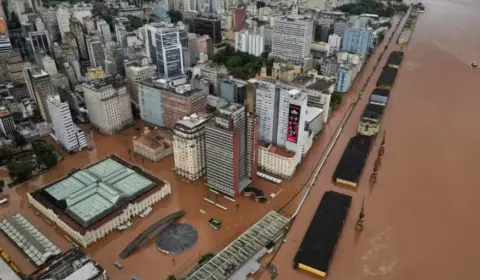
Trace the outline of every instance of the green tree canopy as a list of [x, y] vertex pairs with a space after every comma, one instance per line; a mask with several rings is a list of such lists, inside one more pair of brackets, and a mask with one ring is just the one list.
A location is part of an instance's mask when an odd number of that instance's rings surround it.
[[172, 23], [175, 23], [183, 20], [183, 16], [181, 12], [180, 11], [170, 10], [166, 13], [168, 14], [170, 18]]
[[143, 18], [137, 17], [136, 16], [131, 19], [131, 24], [134, 29], [137, 29], [143, 26], [144, 24], [143, 20], [141, 19]]
[[1, 165], [6, 164], [12, 159], [13, 155], [9, 150], [4, 148], [0, 148], [0, 163], [3, 164]]
[[56, 154], [54, 150], [50, 145], [46, 144], [40, 144], [35, 148], [35, 152], [37, 160], [38, 163], [41, 164], [45, 165], [47, 168], [51, 168], [56, 165], [56, 164], [58, 160]]
[[8, 172], [10, 177], [18, 182], [22, 182], [27, 180], [31, 178], [32, 174], [33, 167], [31, 163], [27, 161], [14, 160], [14, 161], [8, 164], [7, 167]]

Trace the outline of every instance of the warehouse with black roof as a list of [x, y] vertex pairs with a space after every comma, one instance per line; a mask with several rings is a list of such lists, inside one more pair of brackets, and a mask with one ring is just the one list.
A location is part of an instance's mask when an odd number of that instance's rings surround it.
[[341, 184], [352, 187], [356, 188], [361, 174], [370, 150], [372, 139], [370, 136], [356, 135], [350, 139], [346, 148], [339, 162], [332, 178], [335, 183]]
[[382, 72], [377, 82], [377, 88], [379, 88], [389, 90], [393, 87], [395, 80], [397, 75], [398, 69], [389, 67], [384, 67]]
[[387, 66], [393, 68], [399, 68], [402, 62], [404, 57], [404, 53], [401, 51], [392, 51], [390, 55], [387, 62]]
[[379, 105], [386, 106], [390, 94], [390, 90], [389, 90], [377, 88], [371, 92], [369, 103]]
[[322, 277], [326, 276], [328, 271], [329, 265], [334, 255], [336, 246], [340, 237], [351, 203], [352, 197], [347, 195], [331, 191], [327, 191], [320, 202], [308, 229], [294, 259], [294, 267], [310, 272]]

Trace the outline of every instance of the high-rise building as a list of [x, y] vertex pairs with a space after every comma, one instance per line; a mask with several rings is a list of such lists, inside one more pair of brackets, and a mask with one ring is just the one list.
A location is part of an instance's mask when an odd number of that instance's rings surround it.
[[86, 106], [88, 110], [88, 115], [92, 125], [99, 129], [100, 132], [107, 134], [112, 134], [120, 131], [130, 125], [134, 122], [130, 102], [130, 98], [125, 86], [123, 79], [117, 77], [113, 80], [111, 76], [103, 79], [98, 79], [82, 84]]
[[205, 126], [208, 119], [193, 113], [191, 116], [185, 117], [175, 124], [173, 135], [173, 142], [175, 166], [175, 172], [180, 175], [190, 180], [196, 180], [206, 174], [206, 161], [205, 138]]
[[244, 8], [242, 7], [238, 7], [240, 8], [236, 8], [234, 14], [234, 23], [235, 31], [238, 31], [236, 32], [243, 30], [245, 27], [246, 21], [245, 23], [246, 17], [246, 12]]
[[142, 119], [153, 125], [173, 129], [176, 122], [180, 120], [184, 117], [192, 114], [205, 112], [206, 104], [206, 98], [207, 94], [205, 90], [199, 89], [193, 89], [187, 84], [176, 86], [172, 86], [168, 80], [164, 79], [157, 79], [155, 80], [150, 78], [139, 83], [139, 106]]
[[102, 41], [100, 36], [95, 35], [93, 36], [87, 36], [86, 43], [88, 53], [91, 66], [95, 67], [99, 66], [104, 67], [104, 62], [105, 58]]
[[71, 13], [70, 6], [68, 3], [62, 3], [62, 4], [58, 6], [57, 13], [57, 21], [59, 28], [62, 40], [63, 42], [65, 39], [66, 33], [70, 32], [70, 17]]
[[221, 81], [220, 86], [220, 97], [230, 103], [235, 103], [244, 104], [246, 98], [247, 84], [245, 81], [237, 79], [228, 79]]
[[122, 47], [127, 45], [126, 38], [126, 34], [128, 33], [127, 28], [130, 24], [130, 22], [128, 18], [124, 17], [117, 17], [115, 18], [114, 19], [114, 24], [115, 30], [116, 40]]
[[106, 44], [112, 41], [112, 37], [109, 24], [104, 20], [102, 19], [98, 20], [97, 21], [97, 27], [100, 32], [102, 39], [103, 43]]
[[258, 82], [256, 89], [256, 108], [255, 112], [258, 118], [259, 126], [259, 140], [281, 147], [285, 148], [290, 151], [296, 152], [300, 151], [304, 141], [304, 132], [308, 98], [308, 94], [293, 86], [280, 83], [273, 79], [269, 78], [261, 78]]
[[347, 52], [351, 52], [362, 55], [366, 55], [370, 50], [373, 46], [373, 33], [371, 29], [361, 28], [349, 28], [345, 30], [344, 37], [342, 41], [342, 51]]
[[12, 136], [15, 130], [15, 124], [12, 116], [8, 110], [8, 109], [4, 107], [0, 107], [0, 131], [6, 136]]
[[25, 83], [25, 78], [23, 74], [23, 61], [21, 55], [17, 53], [13, 53], [6, 59], [6, 63], [7, 77], [13, 85], [24, 85]]
[[246, 31], [235, 32], [235, 51], [247, 52], [252, 55], [259, 56], [263, 53], [265, 49], [264, 42], [264, 36], [260, 34], [250, 33]]
[[73, 123], [70, 111], [69, 104], [61, 100], [59, 95], [51, 95], [47, 97], [47, 101], [48, 107], [52, 121], [53, 134], [52, 136], [67, 152], [78, 151], [87, 146], [86, 140], [84, 132]]
[[36, 55], [40, 55], [40, 54], [52, 56], [52, 48], [50, 40], [50, 38], [47, 31], [34, 31], [28, 33], [27, 44], [28, 49], [30, 50], [29, 54], [31, 61], [36, 61]]
[[284, 16], [276, 18], [273, 30], [272, 39], [272, 51], [270, 55], [272, 58], [284, 61], [290, 61], [296, 64], [302, 65], [305, 70], [311, 66], [311, 58], [310, 53], [312, 37], [313, 23], [311, 19], [301, 15], [297, 15], [293, 14], [293, 15]]
[[191, 65], [195, 65], [197, 62], [196, 40], [196, 36], [197, 37], [195, 33], [188, 33], [187, 36], [188, 42], [187, 42], [189, 54], [190, 56], [190, 63]]
[[180, 75], [184, 73], [182, 43], [180, 33], [185, 33], [186, 38], [186, 32], [185, 27], [182, 23], [173, 26], [163, 23], [152, 23], [144, 26], [145, 34], [146, 32], [145, 40], [146, 50], [151, 59], [153, 64], [157, 66], [157, 71], [168, 77], [172, 77]]
[[328, 44], [330, 49], [330, 53], [335, 53], [339, 51], [341, 47], [341, 42], [342, 38], [336, 34], [331, 34], [333, 35], [329, 35], [328, 40]]
[[337, 76], [336, 87], [336, 91], [341, 92], [347, 92], [352, 84], [355, 77], [355, 66], [350, 63], [340, 64], [339, 70]]
[[196, 16], [193, 20], [193, 33], [201, 35], [207, 35], [213, 40], [213, 44], [221, 43], [222, 39], [221, 28], [221, 20], [214, 16], [207, 16], [209, 17], [201, 16]]
[[125, 68], [126, 75], [127, 81], [127, 88], [130, 94], [131, 101], [138, 106], [139, 103], [138, 98], [138, 93], [139, 83], [149, 78], [152, 78], [155, 73], [156, 66], [152, 65], [149, 57], [143, 57], [143, 58], [131, 64]]
[[76, 19], [75, 17], [71, 17], [70, 20], [70, 27], [71, 31], [73, 34], [75, 36], [79, 51], [79, 55], [81, 60], [88, 60], [89, 58], [83, 30], [83, 26], [80, 20]]
[[49, 123], [51, 123], [51, 118], [48, 110], [47, 99], [48, 95], [54, 94], [54, 89], [50, 77], [47, 72], [38, 68], [33, 68], [27, 70], [35, 99], [41, 115], [43, 119]]
[[[257, 167], [251, 164], [254, 154], [248, 154], [249, 149], [248, 144], [248, 127], [247, 114], [244, 105], [236, 104], [230, 104], [218, 110], [215, 118], [208, 122], [206, 129], [206, 151], [207, 173], [207, 186], [232, 197], [237, 195], [253, 181], [249, 174], [253, 175], [252, 171], [248, 172], [247, 167]], [[256, 153], [255, 149], [253, 148], [255, 144], [253, 143], [251, 151]], [[249, 161], [248, 157], [253, 157]]]

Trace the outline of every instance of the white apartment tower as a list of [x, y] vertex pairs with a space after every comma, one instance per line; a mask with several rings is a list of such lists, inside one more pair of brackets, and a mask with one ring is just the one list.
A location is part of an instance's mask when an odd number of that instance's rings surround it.
[[66, 33], [71, 31], [70, 27], [70, 23], [71, 7], [68, 3], [63, 3], [58, 7], [57, 14], [57, 21], [61, 35], [62, 41], [65, 41], [66, 37]]
[[313, 20], [310, 18], [302, 15], [292, 14], [287, 16], [275, 17], [272, 38], [272, 51], [270, 55], [272, 58], [284, 61], [290, 61], [303, 66], [305, 70], [311, 66], [311, 46], [313, 27]]
[[78, 151], [87, 146], [86, 140], [84, 132], [73, 123], [68, 102], [62, 102], [59, 95], [50, 95], [47, 99], [48, 107], [52, 121], [52, 128], [54, 132], [52, 136], [67, 152]]
[[116, 84], [116, 81], [111, 81], [111, 77], [107, 78], [86, 82], [82, 85], [84, 92], [84, 97], [90, 121], [93, 126], [99, 129], [99, 131], [105, 134], [113, 134], [120, 131], [133, 123], [133, 118], [129, 95], [124, 84]]
[[97, 27], [100, 32], [104, 45], [112, 41], [112, 37], [109, 25], [105, 20], [101, 19], [99, 20], [97, 20]]
[[245, 31], [235, 32], [235, 51], [239, 51], [246, 52], [252, 55], [259, 56], [263, 53], [265, 49], [264, 42], [264, 36], [260, 34], [250, 33], [246, 29]]
[[103, 69], [104, 65], [104, 62], [105, 58], [101, 37], [99, 36], [87, 36], [86, 40], [86, 44], [90, 62], [92, 67], [96, 67], [101, 66]]
[[195, 114], [190, 115], [192, 116], [186, 117], [176, 123], [173, 135], [173, 142], [175, 166], [176, 173], [190, 180], [196, 180], [206, 174], [206, 162], [205, 139], [205, 125], [208, 119], [199, 116]]
[[276, 80], [268, 78], [263, 78], [258, 81], [255, 90], [255, 112], [258, 118], [259, 126], [259, 134], [258, 139], [267, 143], [276, 144], [276, 136], [278, 127], [277, 125], [279, 92], [276, 89]]

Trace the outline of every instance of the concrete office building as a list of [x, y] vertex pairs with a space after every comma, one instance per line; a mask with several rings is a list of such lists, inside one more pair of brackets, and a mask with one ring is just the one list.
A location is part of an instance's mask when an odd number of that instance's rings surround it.
[[42, 62], [43, 68], [50, 76], [53, 76], [57, 74], [58, 73], [55, 61], [53, 58], [47, 55], [46, 55], [42, 58]]
[[83, 30], [83, 26], [80, 20], [76, 19], [75, 17], [71, 17], [70, 20], [70, 27], [71, 31], [73, 34], [75, 36], [79, 52], [80, 59], [83, 60], [88, 60], [89, 58], [84, 34]]
[[190, 65], [195, 65], [197, 62], [196, 40], [196, 36], [197, 37], [195, 33], [188, 33], [187, 36], [187, 41], [188, 49], [190, 57]]
[[23, 74], [23, 60], [20, 54], [16, 53], [12, 53], [6, 60], [6, 70], [7, 77], [13, 85], [23, 85], [27, 82], [25, 82], [25, 78]]
[[3, 135], [6, 136], [12, 136], [15, 131], [15, 124], [12, 116], [9, 111], [6, 107], [0, 107], [0, 129]]
[[144, 26], [142, 30], [145, 34], [144, 39], [147, 55], [151, 58], [152, 64], [156, 65], [158, 72], [168, 77], [172, 77], [184, 74], [184, 67], [181, 34], [185, 34], [186, 38], [186, 31], [185, 26], [181, 23], [174, 25], [163, 23], [151, 23]]
[[170, 80], [164, 79], [150, 79], [143, 80], [139, 85], [139, 104], [141, 116], [143, 120], [150, 124], [161, 127], [165, 127], [173, 129], [176, 123], [184, 117], [196, 113], [201, 113], [205, 111], [206, 105], [206, 101], [207, 91], [200, 89], [192, 89], [189, 85], [185, 84], [177, 86], [172, 85]]
[[139, 106], [138, 93], [139, 83], [147, 79], [152, 77], [155, 73], [156, 67], [152, 65], [149, 57], [144, 57], [139, 60], [126, 67], [125, 70], [127, 81], [127, 88], [130, 94], [131, 101], [137, 106]]
[[112, 37], [109, 24], [104, 20], [103, 19], [99, 19], [98, 21], [97, 19], [97, 26], [98, 30], [100, 33], [102, 40], [103, 43], [106, 44], [112, 41]]
[[248, 157], [253, 157], [254, 155], [248, 153], [248, 127], [247, 114], [244, 105], [236, 104], [232, 104], [219, 109], [215, 118], [209, 121], [206, 127], [206, 151], [207, 173], [206, 177], [208, 187], [232, 197], [236, 196], [244, 190], [252, 181], [247, 170]]
[[84, 132], [73, 123], [71, 115], [69, 106], [67, 102], [62, 102], [59, 95], [49, 95], [47, 99], [48, 108], [52, 119], [52, 126], [53, 132], [51, 136], [68, 152], [79, 151], [83, 148], [87, 146], [86, 140]]
[[208, 118], [195, 114], [193, 114], [178, 121], [175, 125], [173, 135], [173, 143], [175, 166], [175, 173], [193, 181], [198, 179], [206, 174], [206, 169], [205, 126], [208, 120]]
[[303, 69], [308, 69], [311, 65], [311, 58], [310, 54], [313, 26], [313, 21], [305, 16], [292, 14], [293, 15], [284, 16], [276, 18], [273, 29], [272, 40], [272, 51], [270, 55], [272, 58], [284, 61], [290, 61], [296, 64], [302, 65]]
[[49, 35], [47, 31], [32, 31], [28, 33], [28, 38], [26, 38], [27, 44], [27, 48], [29, 51], [28, 55], [29, 55], [31, 61], [40, 64], [36, 59], [36, 56], [42, 54], [52, 56], [52, 48], [50, 39]]
[[370, 50], [373, 46], [373, 33], [371, 29], [361, 28], [349, 28], [345, 30], [345, 34], [342, 41], [342, 51], [347, 52], [351, 52], [362, 55], [366, 55]]
[[95, 35], [93, 36], [87, 36], [86, 40], [86, 44], [90, 62], [91, 67], [97, 67], [99, 66], [103, 68], [104, 66], [104, 62], [105, 58], [102, 41], [100, 36]]
[[220, 65], [215, 63], [205, 63], [196, 65], [193, 70], [194, 74], [199, 74], [202, 79], [203, 79], [210, 85], [209, 90], [209, 94], [213, 94], [219, 96], [220, 94], [220, 85], [221, 81], [227, 78], [229, 74], [228, 69], [224, 65]]
[[338, 73], [340, 67], [340, 63], [337, 61], [337, 57], [336, 56], [332, 56], [327, 58], [320, 64], [320, 74], [324, 76], [331, 77], [336, 77]]
[[35, 100], [39, 109], [41, 115], [43, 119], [49, 123], [51, 123], [50, 115], [48, 110], [47, 99], [48, 95], [54, 94], [54, 90], [52, 82], [47, 72], [38, 68], [28, 69], [29, 80], [31, 84]]
[[70, 32], [70, 17], [71, 13], [70, 6], [68, 3], [62, 3], [62, 4], [58, 6], [57, 13], [57, 21], [59, 28], [61, 36], [63, 42], [65, 42], [66, 37], [66, 33]]
[[276, 126], [278, 115], [278, 104], [279, 92], [277, 91], [276, 80], [268, 78], [262, 78], [258, 80], [255, 89], [255, 112], [258, 118], [259, 124], [259, 140], [267, 143], [271, 143], [276, 144], [276, 132], [278, 127]]
[[242, 80], [236, 79], [231, 78], [226, 80], [221, 81], [220, 86], [220, 97], [225, 100], [229, 103], [235, 103], [244, 104], [246, 98], [247, 82], [246, 82]]
[[296, 85], [304, 91], [305, 91], [308, 97], [307, 101], [308, 109], [308, 113], [312, 119], [318, 117], [311, 114], [316, 110], [309, 110], [312, 108], [317, 108], [322, 110], [322, 122], [327, 123], [330, 112], [330, 107], [331, 95], [335, 90], [335, 79], [326, 79], [313, 76], [300, 76], [292, 81], [292, 84]]
[[211, 38], [214, 45], [222, 42], [221, 25], [221, 20], [215, 16], [212, 15], [208, 16], [203, 16], [199, 15], [194, 17], [193, 22], [193, 28], [192, 32], [201, 35], [207, 35]]
[[132, 124], [134, 121], [131, 108], [129, 95], [126, 89], [125, 83], [118, 77], [113, 80], [111, 76], [103, 79], [98, 79], [86, 82], [82, 86], [86, 105], [90, 122], [93, 126], [99, 129], [99, 131], [105, 134], [113, 134], [118, 132]]
[[235, 32], [235, 51], [247, 52], [252, 55], [259, 56], [263, 53], [265, 49], [264, 40], [264, 36], [260, 34], [250, 33], [246, 29], [245, 31]]

